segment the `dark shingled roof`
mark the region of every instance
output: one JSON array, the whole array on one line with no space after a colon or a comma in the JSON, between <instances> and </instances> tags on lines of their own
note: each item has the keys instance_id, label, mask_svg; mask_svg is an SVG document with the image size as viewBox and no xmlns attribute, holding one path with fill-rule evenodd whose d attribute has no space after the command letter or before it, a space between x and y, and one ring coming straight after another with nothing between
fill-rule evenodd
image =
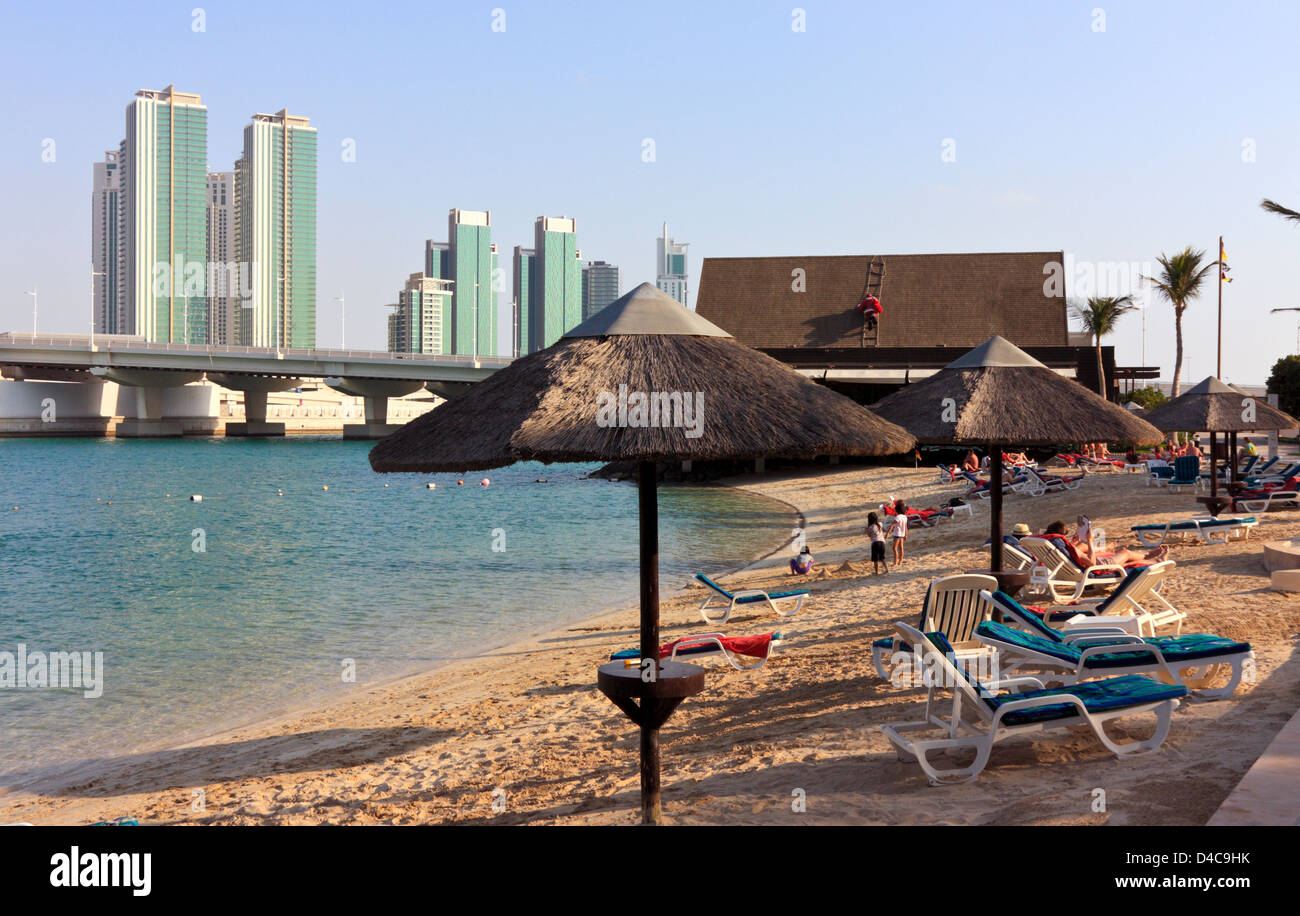
<instances>
[{"instance_id":1,"label":"dark shingled roof","mask_svg":"<svg viewBox=\"0 0 1300 916\"><path fill-rule=\"evenodd\" d=\"M884 309L877 347L952 347L966 350L997 334L1020 346L1068 346L1068 318L1063 296L1047 297L1045 264L1063 264L1063 252L882 255L885 271L879 295ZM696 311L749 346L759 348L802 347L862 347L862 317L856 311L872 255L851 256L707 258L703 261ZM797 269L804 270L805 292L793 292L792 287Z\"/></svg>"}]
</instances>

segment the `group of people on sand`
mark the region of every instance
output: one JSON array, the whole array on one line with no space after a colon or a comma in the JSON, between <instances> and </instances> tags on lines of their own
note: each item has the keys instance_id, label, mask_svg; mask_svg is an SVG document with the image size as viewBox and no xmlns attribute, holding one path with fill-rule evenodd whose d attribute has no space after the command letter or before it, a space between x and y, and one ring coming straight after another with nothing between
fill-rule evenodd
<instances>
[{"instance_id":1,"label":"group of people on sand","mask_svg":"<svg viewBox=\"0 0 1300 916\"><path fill-rule=\"evenodd\" d=\"M1122 547L1106 550L1096 543L1091 522L1087 516L1079 515L1076 521L1076 528L1073 535L1069 534L1067 524L1061 520L1053 521L1037 536L1051 542L1074 561L1081 570L1100 564L1111 564L1125 567L1142 566L1158 562L1168 557L1169 546L1161 546L1145 552ZM1022 523L1014 526L1012 535L1004 536L1004 541L1018 546L1019 538L1034 536L1028 525Z\"/></svg>"},{"instance_id":2,"label":"group of people on sand","mask_svg":"<svg viewBox=\"0 0 1300 916\"><path fill-rule=\"evenodd\" d=\"M1196 439L1192 438L1183 443L1179 443L1172 435L1159 445L1154 452L1156 458L1170 462L1179 457L1190 456L1198 458L1204 457L1204 452L1200 447Z\"/></svg>"},{"instance_id":3,"label":"group of people on sand","mask_svg":"<svg viewBox=\"0 0 1300 916\"><path fill-rule=\"evenodd\" d=\"M1098 461L1102 461L1111 460L1112 457L1108 449L1108 444L1104 442L1098 442L1094 443L1084 443L1079 454L1086 458Z\"/></svg>"}]
</instances>

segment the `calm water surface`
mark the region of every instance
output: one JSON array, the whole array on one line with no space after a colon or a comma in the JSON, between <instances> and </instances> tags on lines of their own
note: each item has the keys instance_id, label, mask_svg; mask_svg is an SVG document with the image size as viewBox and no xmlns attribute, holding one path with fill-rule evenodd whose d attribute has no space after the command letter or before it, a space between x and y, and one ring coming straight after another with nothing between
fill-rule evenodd
<instances>
[{"instance_id":1,"label":"calm water surface","mask_svg":"<svg viewBox=\"0 0 1300 916\"><path fill-rule=\"evenodd\" d=\"M483 473L471 473L458 488L455 475L378 475L367 464L368 443L309 438L276 440L0 440L0 652L92 650L104 652L104 695L87 700L78 689L0 690L0 784L22 782L37 769L191 739L344 691L342 659L355 659L357 684L374 683L637 599L636 493L632 484L583 479L595 465L524 465L487 472L491 487L476 486ZM661 578L665 591L683 585L693 571L735 568L788 536L794 518L786 506L749 494L718 487L668 487L660 490Z\"/></svg>"}]
</instances>

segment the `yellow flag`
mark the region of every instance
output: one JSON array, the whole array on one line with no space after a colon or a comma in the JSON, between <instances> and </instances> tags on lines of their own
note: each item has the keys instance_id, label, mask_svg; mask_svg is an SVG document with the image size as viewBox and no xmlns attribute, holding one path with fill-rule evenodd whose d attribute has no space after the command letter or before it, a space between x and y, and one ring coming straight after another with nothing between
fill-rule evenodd
<instances>
[{"instance_id":1,"label":"yellow flag","mask_svg":"<svg viewBox=\"0 0 1300 916\"><path fill-rule=\"evenodd\" d=\"M1220 253L1220 272L1221 282L1232 282L1232 278L1228 275L1230 268L1227 262L1226 250L1221 242Z\"/></svg>"}]
</instances>

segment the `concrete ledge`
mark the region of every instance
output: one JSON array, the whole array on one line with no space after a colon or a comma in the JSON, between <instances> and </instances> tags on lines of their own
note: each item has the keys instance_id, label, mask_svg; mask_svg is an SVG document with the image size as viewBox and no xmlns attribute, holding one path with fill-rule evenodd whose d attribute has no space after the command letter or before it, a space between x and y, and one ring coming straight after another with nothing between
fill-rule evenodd
<instances>
[{"instance_id":1,"label":"concrete ledge","mask_svg":"<svg viewBox=\"0 0 1300 916\"><path fill-rule=\"evenodd\" d=\"M115 436L119 438L158 438L181 437L184 433L183 425L179 421L165 420L145 420L129 419L118 423L115 430Z\"/></svg>"},{"instance_id":2,"label":"concrete ledge","mask_svg":"<svg viewBox=\"0 0 1300 916\"><path fill-rule=\"evenodd\" d=\"M1282 729L1209 821L1207 826L1300 826L1300 792L1295 791L1300 782L1300 710Z\"/></svg>"},{"instance_id":3,"label":"concrete ledge","mask_svg":"<svg viewBox=\"0 0 1300 916\"><path fill-rule=\"evenodd\" d=\"M381 439L401 429L403 424L367 424L344 424L343 429L343 439Z\"/></svg>"},{"instance_id":4,"label":"concrete ledge","mask_svg":"<svg viewBox=\"0 0 1300 916\"><path fill-rule=\"evenodd\" d=\"M286 427L284 423L248 421L249 422L227 422L224 429L226 437L283 437L286 433Z\"/></svg>"}]
</instances>

